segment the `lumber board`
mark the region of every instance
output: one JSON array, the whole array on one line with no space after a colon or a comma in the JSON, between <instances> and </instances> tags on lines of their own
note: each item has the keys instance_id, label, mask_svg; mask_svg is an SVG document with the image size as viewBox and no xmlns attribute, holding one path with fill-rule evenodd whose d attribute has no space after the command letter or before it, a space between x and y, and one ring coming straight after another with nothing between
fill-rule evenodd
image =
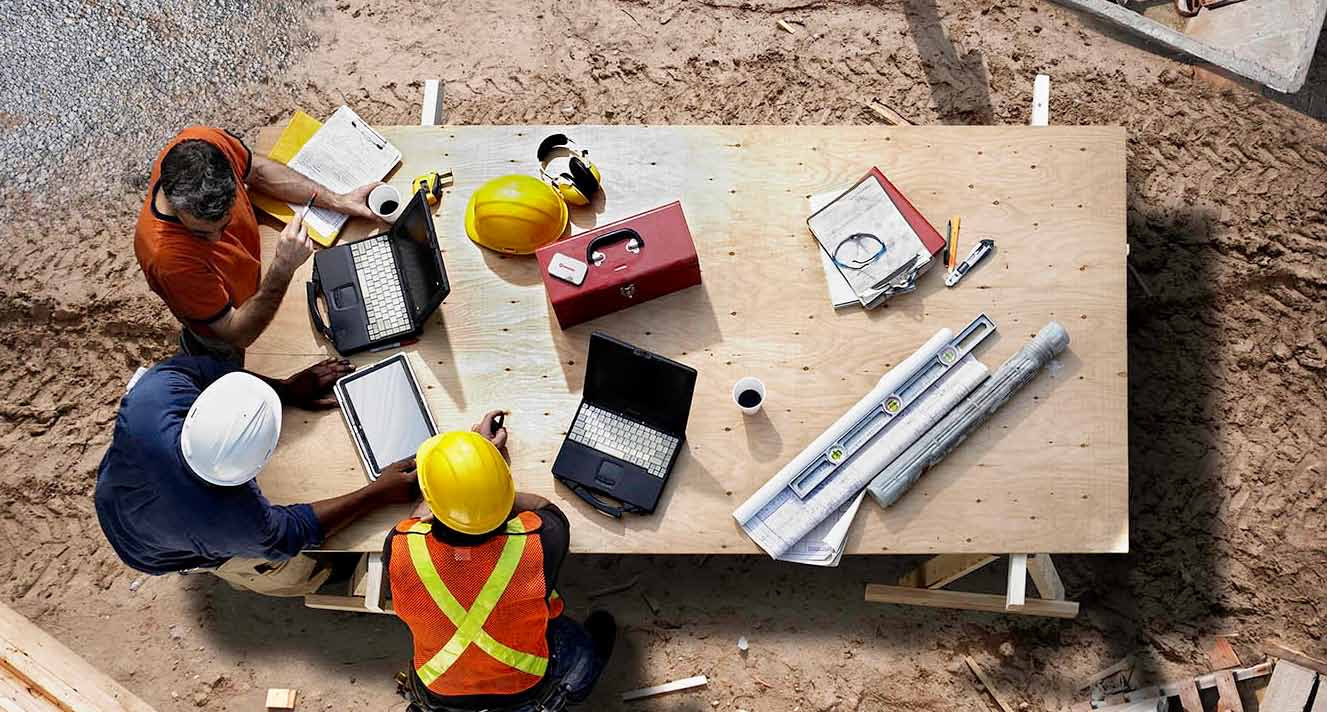
<instances>
[{"instance_id":1,"label":"lumber board","mask_svg":"<svg viewBox=\"0 0 1327 712\"><path fill-rule=\"evenodd\" d=\"M1005 605L1006 609L1015 609L1023 606L1026 600L1027 564L1028 556L1024 554L1011 554L1009 558L1008 577Z\"/></svg>"},{"instance_id":2,"label":"lumber board","mask_svg":"<svg viewBox=\"0 0 1327 712\"><path fill-rule=\"evenodd\" d=\"M1321 673L1317 675L1317 681L1316 692L1310 712L1327 712L1327 675Z\"/></svg>"},{"instance_id":3,"label":"lumber board","mask_svg":"<svg viewBox=\"0 0 1327 712\"><path fill-rule=\"evenodd\" d=\"M1180 683L1178 693L1183 712L1205 712L1201 699L1198 687L1194 682L1190 681L1188 683Z\"/></svg>"},{"instance_id":4,"label":"lumber board","mask_svg":"<svg viewBox=\"0 0 1327 712\"><path fill-rule=\"evenodd\" d=\"M681 691L707 685L708 679L704 674L657 685L621 693L621 700L626 701L646 698Z\"/></svg>"},{"instance_id":5,"label":"lumber board","mask_svg":"<svg viewBox=\"0 0 1327 712\"><path fill-rule=\"evenodd\" d=\"M310 594L303 597L306 607L319 609L358 613L394 614L394 606L390 600L386 601L378 611L367 607L365 598L361 596L345 596L330 594Z\"/></svg>"},{"instance_id":6,"label":"lumber board","mask_svg":"<svg viewBox=\"0 0 1327 712\"><path fill-rule=\"evenodd\" d=\"M1267 653L1281 660L1285 660L1323 675L1327 675L1327 662L1308 655L1298 650L1275 641L1267 644Z\"/></svg>"},{"instance_id":7,"label":"lumber board","mask_svg":"<svg viewBox=\"0 0 1327 712\"><path fill-rule=\"evenodd\" d=\"M1033 581L1041 598L1053 600L1064 600L1066 596L1064 586L1049 554L1036 554L1029 557L1027 563L1027 570Z\"/></svg>"},{"instance_id":8,"label":"lumber board","mask_svg":"<svg viewBox=\"0 0 1327 712\"><path fill-rule=\"evenodd\" d=\"M414 175L445 166L456 176L435 218L453 290L416 345L432 371L426 397L441 428L468 428L489 408L510 409L511 454L518 487L551 498L572 521L572 552L683 554L758 552L730 516L733 510L865 393L885 372L942 327L960 328L984 311L1001 329L978 353L990 365L1000 364L1049 319L1060 319L1072 335L1069 350L890 509L863 507L845 545L847 554L1123 553L1128 549L1125 131L1119 127L653 126L442 126L377 128L403 151L403 163L387 182L405 191ZM534 259L498 256L469 242L462 227L465 202L480 184L505 172L534 173L533 154L541 137L563 130L592 152L605 180L599 205L571 211L572 234L680 199L700 256L704 284L562 331L552 317ZM654 516L604 518L553 479L549 470L579 401L589 334L598 329L699 369L686 445ZM960 213L971 234L995 238L997 252L954 289L944 289L940 273L924 275L918 290L871 312L831 308L816 246L805 227L808 195L853 182L877 164L921 212L943 227L946 217ZM340 416L289 412L279 446L258 482L274 503L304 502L344 494L366 481ZM310 327L304 292L312 260L299 269L271 326L249 351L247 365L260 372L283 376L332 353ZM329 538L325 551L380 551L384 532L411 511L406 504L377 512ZM748 374L760 375L770 395L762 415L745 419L731 403L731 383ZM263 154L279 130L267 129L250 145ZM278 231L263 227L264 257L272 255ZM371 226L354 221L346 239L366 234ZM361 366L389 355L381 352L353 357Z\"/></svg>"},{"instance_id":9,"label":"lumber board","mask_svg":"<svg viewBox=\"0 0 1327 712\"><path fill-rule=\"evenodd\" d=\"M1013 710L1000 694L998 689L974 659L967 655L963 655L963 659L966 664L978 679L987 693L990 695L1002 712L1013 712Z\"/></svg>"},{"instance_id":10,"label":"lumber board","mask_svg":"<svg viewBox=\"0 0 1327 712\"><path fill-rule=\"evenodd\" d=\"M1006 597L1002 595L971 593L876 584L867 584L865 600L869 602L910 605L1063 618L1077 617L1079 606L1077 602L1036 599L1026 599L1022 606L1006 609Z\"/></svg>"},{"instance_id":11,"label":"lumber board","mask_svg":"<svg viewBox=\"0 0 1327 712\"><path fill-rule=\"evenodd\" d=\"M1317 674L1313 671L1282 659L1276 666L1259 709L1263 712L1304 712L1317 680Z\"/></svg>"},{"instance_id":12,"label":"lumber board","mask_svg":"<svg viewBox=\"0 0 1327 712\"><path fill-rule=\"evenodd\" d=\"M1241 667L1242 663L1229 640L1223 637L1215 637L1208 650L1209 661L1213 670Z\"/></svg>"},{"instance_id":13,"label":"lumber board","mask_svg":"<svg viewBox=\"0 0 1327 712\"><path fill-rule=\"evenodd\" d=\"M1217 707L1217 712L1244 712L1241 695L1233 675L1230 671L1218 671L1214 675L1219 696Z\"/></svg>"},{"instance_id":14,"label":"lumber board","mask_svg":"<svg viewBox=\"0 0 1327 712\"><path fill-rule=\"evenodd\" d=\"M1079 689L1085 689L1102 681L1116 674L1130 670L1135 664L1135 659L1133 655L1128 655L1093 675L1079 685Z\"/></svg>"},{"instance_id":15,"label":"lumber board","mask_svg":"<svg viewBox=\"0 0 1327 712\"><path fill-rule=\"evenodd\" d=\"M0 665L4 674L0 676L10 680L21 689L30 688L41 693L35 698L58 701L49 708L78 712L153 712L153 708L12 609L0 603Z\"/></svg>"},{"instance_id":16,"label":"lumber board","mask_svg":"<svg viewBox=\"0 0 1327 712\"><path fill-rule=\"evenodd\" d=\"M1129 701L1119 704L1096 708L1096 712L1165 712L1168 704L1168 698L1160 697L1156 697L1145 700L1133 701Z\"/></svg>"},{"instance_id":17,"label":"lumber board","mask_svg":"<svg viewBox=\"0 0 1327 712\"><path fill-rule=\"evenodd\" d=\"M932 557L921 563L898 579L897 585L932 589L941 588L993 562L999 557L989 554L943 554Z\"/></svg>"}]
</instances>

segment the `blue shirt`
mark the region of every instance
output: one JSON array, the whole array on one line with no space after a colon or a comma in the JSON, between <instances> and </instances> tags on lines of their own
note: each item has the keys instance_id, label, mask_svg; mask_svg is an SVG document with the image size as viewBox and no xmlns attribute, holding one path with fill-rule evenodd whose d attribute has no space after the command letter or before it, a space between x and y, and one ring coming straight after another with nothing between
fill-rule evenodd
<instances>
[{"instance_id":1,"label":"blue shirt","mask_svg":"<svg viewBox=\"0 0 1327 712\"><path fill-rule=\"evenodd\" d=\"M227 487L212 485L197 477L186 464L179 443L184 420L193 402L210 383L239 367L210 357L175 356L146 372L121 402L110 447L99 466L94 504L103 532L121 559L132 568L155 575L199 567L217 567L233 556L282 560L322 543L323 532L310 505L271 506L254 481L241 486Z\"/></svg>"}]
</instances>

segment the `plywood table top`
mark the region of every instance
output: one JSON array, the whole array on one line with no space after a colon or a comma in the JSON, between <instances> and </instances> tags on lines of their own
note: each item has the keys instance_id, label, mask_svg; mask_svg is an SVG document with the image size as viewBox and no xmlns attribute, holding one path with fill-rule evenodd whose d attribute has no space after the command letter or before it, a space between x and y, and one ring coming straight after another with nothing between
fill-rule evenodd
<instances>
[{"instance_id":1,"label":"plywood table top","mask_svg":"<svg viewBox=\"0 0 1327 712\"><path fill-rule=\"evenodd\" d=\"M1108 127L825 127L458 126L380 128L405 156L389 182L406 193L415 174L450 167L456 178L435 218L453 290L415 347L430 369L427 397L440 428L469 428L487 409L509 408L510 453L519 488L547 496L568 513L575 552L654 553L757 553L730 515L734 509L875 384L879 377L943 326L957 331L982 312L994 319L999 331L976 351L994 370L1051 318L1066 325L1070 349L889 510L864 502L849 537L846 553L1100 553L1128 551L1125 131ZM536 174L535 148L544 135L565 129L601 168L606 190L595 206L572 210L571 234L680 199L700 256L704 284L564 331L553 320L533 257L502 257L472 244L461 227L465 203L479 184L504 173ZM612 520L598 514L552 478L550 468L579 401L589 334L596 329L693 366L699 373L686 444L655 515ZM961 256L980 238L994 238L998 250L954 288L946 289L939 268L923 276L918 290L873 311L831 308L815 243L806 228L809 194L849 185L875 164L940 229L951 215L962 215ZM364 484L365 478L340 414L288 411L278 451L258 482L274 503L302 502L339 495ZM311 330L304 296L312 259L296 275L274 323L247 354L250 369L280 377L335 352ZM327 550L373 551L407 506L374 513L328 540ZM731 384L746 374L768 384L767 406L756 417L744 417L731 402ZM279 131L269 127L253 147L265 154ZM264 257L270 258L278 232L264 227ZM366 234L368 226L351 224L345 240ZM361 366L390 354L355 356Z\"/></svg>"}]
</instances>

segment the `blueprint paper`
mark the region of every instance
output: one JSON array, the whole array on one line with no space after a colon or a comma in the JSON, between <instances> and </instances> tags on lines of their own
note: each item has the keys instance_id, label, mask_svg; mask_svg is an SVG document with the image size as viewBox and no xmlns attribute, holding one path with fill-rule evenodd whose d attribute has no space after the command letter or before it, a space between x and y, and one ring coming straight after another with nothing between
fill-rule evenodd
<instances>
[{"instance_id":1,"label":"blueprint paper","mask_svg":"<svg viewBox=\"0 0 1327 712\"><path fill-rule=\"evenodd\" d=\"M784 555L776 558L781 561L828 567L834 567L840 563L847 535L856 514L865 495L865 490L855 498L846 503L799 541Z\"/></svg>"}]
</instances>

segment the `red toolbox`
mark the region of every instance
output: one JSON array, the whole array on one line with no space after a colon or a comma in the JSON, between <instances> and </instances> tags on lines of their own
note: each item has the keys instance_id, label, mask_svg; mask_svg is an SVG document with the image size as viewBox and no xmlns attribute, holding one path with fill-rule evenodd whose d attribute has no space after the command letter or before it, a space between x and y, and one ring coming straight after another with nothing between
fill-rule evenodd
<instances>
[{"instance_id":1,"label":"red toolbox","mask_svg":"<svg viewBox=\"0 0 1327 712\"><path fill-rule=\"evenodd\" d=\"M674 202L550 245L537 250L541 276L551 305L561 328L566 328L701 283L698 255L679 202ZM583 282L578 286L550 274L550 264L558 254L561 263L570 258L586 265Z\"/></svg>"}]
</instances>

